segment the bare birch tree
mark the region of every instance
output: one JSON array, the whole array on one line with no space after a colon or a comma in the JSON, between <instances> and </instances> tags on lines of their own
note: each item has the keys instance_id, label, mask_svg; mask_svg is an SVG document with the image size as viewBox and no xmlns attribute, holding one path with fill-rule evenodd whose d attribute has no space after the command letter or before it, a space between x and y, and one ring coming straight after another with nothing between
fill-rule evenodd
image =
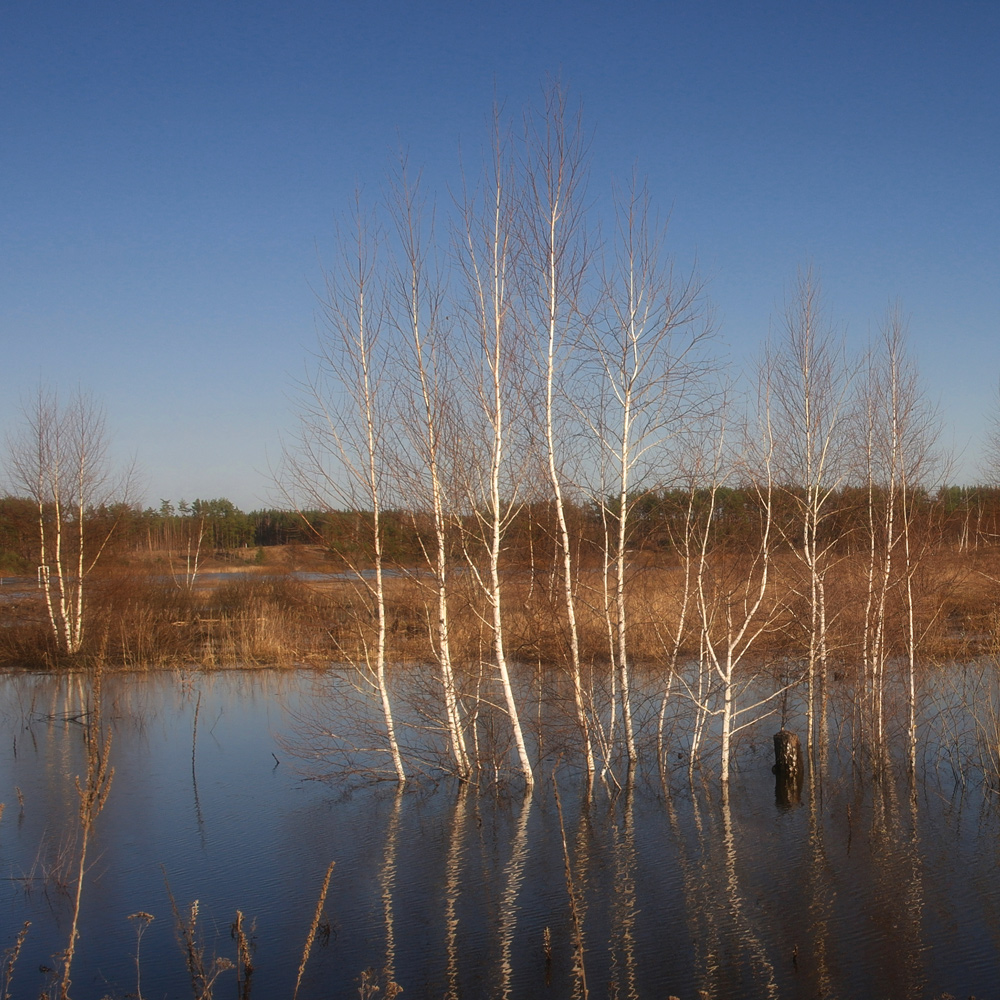
<instances>
[{"instance_id":1,"label":"bare birch tree","mask_svg":"<svg viewBox=\"0 0 1000 1000\"><path fill-rule=\"evenodd\" d=\"M695 710L689 759L689 775L697 759L707 714L707 695L711 680L700 666L691 680L679 674L681 650L690 629L698 629L697 583L703 574L709 537L706 533L708 524L702 519L714 512L716 485L723 480L724 422L726 407L723 402L715 416L723 418L722 426L713 427L711 419L702 424L682 456L680 472L686 480L686 501L682 511L677 511L670 526L670 545L678 560L682 578L681 594L673 630L657 627L666 656L668 673L661 698L658 726L657 747L661 770L665 762L664 727L668 703L675 680L679 680Z\"/></svg>"},{"instance_id":2,"label":"bare birch tree","mask_svg":"<svg viewBox=\"0 0 1000 1000\"><path fill-rule=\"evenodd\" d=\"M384 276L379 269L380 231L372 218L363 214L358 196L351 235L341 235L336 266L326 274L322 306L328 333L321 338L317 359L319 369L304 386L302 418L297 452L286 456L286 466L298 493L321 510L344 506L358 511L370 527L371 575L355 567L354 579L370 603L375 627L374 643L369 642L362 622L363 660L361 674L379 699L389 752L398 782L405 782L405 770L398 742L386 671L386 607L384 573L382 512L387 491L386 472L389 464L385 422L389 384L385 348L380 339L385 306Z\"/></svg>"},{"instance_id":3,"label":"bare birch tree","mask_svg":"<svg viewBox=\"0 0 1000 1000\"><path fill-rule=\"evenodd\" d=\"M520 769L529 789L534 780L512 684L504 634L500 558L503 537L516 504L517 475L511 475L514 458L511 439L514 417L522 402L523 339L516 323L511 300L515 245L515 184L500 112L494 111L493 134L479 197L467 195L463 207L463 225L459 235L461 264L465 274L468 299L466 304L467 332L471 353L466 374L472 400L469 417L483 429L478 454L469 454L469 503L480 524L487 565L482 571L474 553L470 553L469 568L482 589L488 605L494 661L511 727Z\"/></svg>"},{"instance_id":4,"label":"bare birch tree","mask_svg":"<svg viewBox=\"0 0 1000 1000\"><path fill-rule=\"evenodd\" d=\"M824 527L834 513L833 501L846 476L846 427L848 422L853 371L847 359L843 339L834 333L823 313L819 283L811 269L800 274L782 315L780 340L766 354L763 377L769 383L776 445L776 466L780 484L793 504L797 537L790 537L791 549L806 571L807 633L807 746L812 749L819 730L821 741L825 736L826 683L828 662L828 613L826 584L836 538L825 533Z\"/></svg>"},{"instance_id":5,"label":"bare birch tree","mask_svg":"<svg viewBox=\"0 0 1000 1000\"><path fill-rule=\"evenodd\" d=\"M865 633L872 692L874 732L879 752L885 737L885 670L891 652L888 608L890 594L899 593L895 602L902 610L903 633L899 650L905 667L906 735L911 770L915 767L916 737L916 674L918 649L927 625L918 623L915 580L928 540L919 538L915 526L917 506L942 479L942 461L935 449L939 426L937 413L922 391L917 367L906 350L906 324L898 304L888 310L880 331L880 348L873 361L867 409L874 417L872 466L879 478L868 487L870 508L881 498L881 518L872 510L868 523L878 526L877 535L879 571L868 573L872 582Z\"/></svg>"},{"instance_id":6,"label":"bare birch tree","mask_svg":"<svg viewBox=\"0 0 1000 1000\"><path fill-rule=\"evenodd\" d=\"M86 605L86 579L101 557L129 501L131 470L116 475L112 470L104 409L90 396L79 390L64 407L55 392L40 387L33 400L23 406L24 425L8 442L9 467L15 488L30 498L36 507L39 548L38 581L44 596L50 628L60 654L77 654L84 644ZM113 506L121 513L98 533L94 533L92 513Z\"/></svg>"},{"instance_id":7,"label":"bare birch tree","mask_svg":"<svg viewBox=\"0 0 1000 1000\"><path fill-rule=\"evenodd\" d=\"M602 389L596 412L589 416L599 444L602 474L598 500L613 528L610 559L613 581L607 612L613 626L614 662L627 757L631 766L637 759L631 702L626 593L630 512L643 487L655 485L663 473L665 444L680 433L704 402L706 365L700 350L711 331L706 318L700 314L702 287L693 275L678 280L664 249L665 230L652 217L648 190L634 177L629 188L616 194L615 236L605 271L602 303L603 315L595 328L593 357Z\"/></svg>"},{"instance_id":8,"label":"bare birch tree","mask_svg":"<svg viewBox=\"0 0 1000 1000\"><path fill-rule=\"evenodd\" d=\"M410 182L405 158L400 164L391 202L399 254L393 273L393 321L399 330L400 372L406 381L399 400L401 433L414 457L414 470L410 477L411 501L430 509L434 540L424 553L434 581L436 611L432 642L440 673L450 751L458 776L467 780L473 767L466 745L452 659L449 608L450 564L448 548L448 528L452 508L448 487L453 459L455 427L449 420L449 356L444 344L443 309L445 305L443 281L432 267L432 239L424 231L426 210L418 181Z\"/></svg>"},{"instance_id":9,"label":"bare birch tree","mask_svg":"<svg viewBox=\"0 0 1000 1000\"><path fill-rule=\"evenodd\" d=\"M721 784L725 796L730 778L733 736L758 721L781 691L770 691L743 703L759 672L749 664L759 638L775 626L780 609L768 598L774 552L774 486L773 471L774 439L770 419L770 403L765 394L761 400L759 438L743 437L738 458L729 454L722 431L713 464L707 502L700 512L698 550L693 586L700 631L699 676L696 689L688 688L699 719L719 718ZM732 500L739 492L753 505L746 510L745 539L732 551L732 539L720 545L715 536L716 515L727 494L725 483L728 478L743 483L743 490L727 492ZM703 723L697 726L691 754L696 753Z\"/></svg>"},{"instance_id":10,"label":"bare birch tree","mask_svg":"<svg viewBox=\"0 0 1000 1000\"><path fill-rule=\"evenodd\" d=\"M565 91L553 84L545 92L543 109L536 118L528 117L522 265L526 277L524 292L526 323L531 329L534 367L541 382L546 464L556 520L558 553L561 562L562 590L569 644L570 671L576 716L582 740L585 766L589 775L595 771L583 681L577 616L573 551L567 522L564 477L564 452L559 439L560 423L564 419L567 368L579 338L579 317L588 261L588 251L581 203L585 181L584 140L579 114L571 117Z\"/></svg>"},{"instance_id":11,"label":"bare birch tree","mask_svg":"<svg viewBox=\"0 0 1000 1000\"><path fill-rule=\"evenodd\" d=\"M923 631L917 620L915 578L924 549L915 533L916 502L941 475L940 457L935 452L938 424L937 414L922 392L917 369L906 350L906 325L898 306L890 308L881 327L878 349L871 352L864 394L862 436L866 478L868 565L862 651L866 685L865 709L866 735L871 755L882 760L886 737L886 670L894 651L901 655L905 668L906 728L911 767L914 763L916 740L916 676L917 654ZM892 648L892 606L902 609L903 636L897 649Z\"/></svg>"}]
</instances>

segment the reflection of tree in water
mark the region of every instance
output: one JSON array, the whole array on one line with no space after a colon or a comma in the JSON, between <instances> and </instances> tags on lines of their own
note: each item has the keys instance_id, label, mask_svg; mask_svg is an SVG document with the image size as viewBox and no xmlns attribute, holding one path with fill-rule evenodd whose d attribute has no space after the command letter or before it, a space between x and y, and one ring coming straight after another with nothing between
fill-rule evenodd
<instances>
[{"instance_id":1,"label":"reflection of tree in water","mask_svg":"<svg viewBox=\"0 0 1000 1000\"><path fill-rule=\"evenodd\" d=\"M468 798L470 794L469 786L464 782L459 785L449 823L449 834L444 883L445 889L444 921L445 949L447 968L447 990L444 1000L459 1000L459 955L458 940L459 920L457 908L461 884L461 862L464 844L465 824Z\"/></svg>"},{"instance_id":2,"label":"reflection of tree in water","mask_svg":"<svg viewBox=\"0 0 1000 1000\"><path fill-rule=\"evenodd\" d=\"M794 995L851 997L851 984L873 982L886 996L919 997L929 982L923 921L927 908L915 786L893 776L903 765L889 760L874 781L846 739L830 742L826 778L812 770L799 808L775 809L770 760L745 747L728 797L710 777L702 784L688 784L672 752L655 795L643 768L621 775L621 785L558 779L564 802L561 828L544 761L538 765L535 795L495 784L487 788L450 782L409 792L384 819L385 852L377 872L386 928L386 975L411 990L418 979L434 983L435 995L513 997L544 987L554 997L612 996L631 999L703 993L723 1000ZM414 799L436 803L435 843L423 853L435 873L427 889L413 889L399 851L409 854L407 806ZM420 898L437 900L420 926L422 950L404 941ZM654 852L646 848L658 810L663 837Z\"/></svg>"},{"instance_id":3,"label":"reflection of tree in water","mask_svg":"<svg viewBox=\"0 0 1000 1000\"><path fill-rule=\"evenodd\" d=\"M465 784L438 789L450 798L434 819L435 838L416 848L410 835L415 821L430 829L409 807L439 794L397 793L385 818L377 878L384 932L384 953L377 955L378 980L415 990L420 982L447 999L481 995L505 1000L543 990L552 997L608 996L625 1000L700 994L726 1000L804 995L827 998L851 996L849 984L872 981L884 995L907 999L925 995L922 870L915 799L892 787L870 788L853 799L849 780L826 793L810 785L808 801L799 810L776 810L767 778L760 783L761 802L750 804L744 787L716 799L705 785L683 795L666 787L659 805L641 776L615 788L561 782L559 807L545 782L535 794L484 793ZM419 855L428 867L419 876L427 890L408 883L408 868ZM659 808L663 839L649 854L645 844ZM850 832L843 825L848 800L853 808ZM425 890L437 901L422 903Z\"/></svg>"},{"instance_id":4,"label":"reflection of tree in water","mask_svg":"<svg viewBox=\"0 0 1000 1000\"><path fill-rule=\"evenodd\" d=\"M573 976L573 998L588 996L586 970L587 953L585 931L587 911L586 891L589 883L591 866L591 845L593 838L591 818L591 801L592 783L588 775L582 794L575 843L575 860L571 857L566 858L567 891L570 895L573 907L574 937ZM562 819L560 808L560 824Z\"/></svg>"},{"instance_id":5,"label":"reflection of tree in water","mask_svg":"<svg viewBox=\"0 0 1000 1000\"><path fill-rule=\"evenodd\" d=\"M666 760L657 787L641 767L617 787L562 764L558 778L561 818L552 777L541 762L533 796L518 788L480 787L451 780L335 789L309 801L307 823L293 811L285 819L274 871L261 876L264 894L278 893L277 880L294 873L294 853L332 855L339 865L326 906L334 930L314 955L307 995L356 996L360 973L386 997L390 981L401 984L407 995L458 998L595 997L643 1000L666 998L736 1000L800 996L825 1000L930 1000L943 994L989 996L984 980L995 970L1000 907L995 878L1000 815L989 790L967 781L952 794L952 775L945 766L911 780L903 747L874 778L848 738L830 743L830 775L810 775L799 807L775 808L769 755L743 753L727 800L719 797L719 783L686 784L686 761ZM17 764L31 779L23 826L57 823L44 789L70 796L81 753L75 678L37 684L19 699L50 722L18 735ZM206 852L219 845L216 750L228 750L226 732L210 739L213 691L206 685L194 742L195 692L170 691L176 724L177 811L196 850L201 830L191 812L193 752L204 819ZM279 969L277 956L302 950L301 920L276 929L278 908L294 917L313 905L313 885L302 899L276 896L273 908L236 896L261 927L258 983L265 994ZM102 826L102 901L112 898L122 824ZM123 762L136 756L129 739L148 741L156 726L141 734L117 721ZM215 890L196 884L208 915ZM97 915L85 929L88 948L100 929ZM217 953L231 955L224 924ZM136 768L133 780L148 780L148 768ZM119 706L116 677L108 699ZM275 780L289 768L284 756Z\"/></svg>"},{"instance_id":6,"label":"reflection of tree in water","mask_svg":"<svg viewBox=\"0 0 1000 1000\"><path fill-rule=\"evenodd\" d=\"M898 787L892 775L888 773L871 784L869 847L872 870L872 896L868 914L874 933L869 939L874 945L881 941L881 961L873 962L882 980L881 987L888 995L910 999L924 996L926 977L923 966L923 884L918 825L918 807L916 789L912 782L908 782L906 801L901 801Z\"/></svg>"},{"instance_id":7,"label":"reflection of tree in water","mask_svg":"<svg viewBox=\"0 0 1000 1000\"><path fill-rule=\"evenodd\" d=\"M612 797L608 814L611 821L611 841L616 892L613 899L610 948L611 966L610 996L637 1000L639 994L636 979L636 943L635 936L637 913L635 877L637 866L634 820L635 771L630 767L627 772L623 789ZM619 800L621 804L621 818L617 817Z\"/></svg>"},{"instance_id":8,"label":"reflection of tree in water","mask_svg":"<svg viewBox=\"0 0 1000 1000\"><path fill-rule=\"evenodd\" d=\"M510 858L505 870L505 885L500 902L499 919L499 962L500 982L499 995L506 1000L511 996L512 946L517 918L519 896L528 848L528 820L532 799L531 789L529 785L521 802Z\"/></svg>"},{"instance_id":9,"label":"reflection of tree in water","mask_svg":"<svg viewBox=\"0 0 1000 1000\"><path fill-rule=\"evenodd\" d=\"M740 874L736 835L729 796L724 796L716 807L709 802L706 811L696 790L690 799L691 823L683 823L675 804L668 798L668 816L678 844L678 858L687 905L688 924L694 948L694 975L702 996L739 996L743 990L747 996L775 997L781 995L774 962L771 956L773 945L767 940L756 904L750 905ZM689 847L687 842L692 836L694 841ZM755 984L751 992L748 982Z\"/></svg>"},{"instance_id":10,"label":"reflection of tree in water","mask_svg":"<svg viewBox=\"0 0 1000 1000\"><path fill-rule=\"evenodd\" d=\"M808 953L813 966L817 996L825 997L834 996L833 978L829 958L830 942L829 937L835 893L835 876L826 857L825 828L822 820L823 810L823 784L815 779L816 771L809 785L808 809L809 813L809 860L806 881L806 903L810 916L807 924L808 940ZM796 971L800 971L797 941L794 945L793 957ZM821 747L826 747L826 740L820 734L819 741Z\"/></svg>"},{"instance_id":11,"label":"reflection of tree in water","mask_svg":"<svg viewBox=\"0 0 1000 1000\"><path fill-rule=\"evenodd\" d=\"M703 898L707 895L702 880L704 873L695 853L690 851L682 828L676 800L668 786L666 772L661 769L661 779L667 815L672 836L677 848L677 862L680 869L683 892L683 900L687 913L687 923L690 929L694 967L698 970L707 970L711 963L710 958L719 952L717 923L703 907ZM695 806L694 813L695 822L700 824L700 813ZM704 994L704 976L699 975L698 980Z\"/></svg>"},{"instance_id":12,"label":"reflection of tree in water","mask_svg":"<svg viewBox=\"0 0 1000 1000\"><path fill-rule=\"evenodd\" d=\"M723 785L723 793L721 802L725 859L726 897L736 936L741 942L759 983L763 986L768 997L779 996L773 963L769 957L767 947L758 932L756 922L749 917L749 909L742 890L737 870L737 857L730 798L727 787Z\"/></svg>"},{"instance_id":13,"label":"reflection of tree in water","mask_svg":"<svg viewBox=\"0 0 1000 1000\"><path fill-rule=\"evenodd\" d=\"M386 992L390 993L395 983L396 949L395 926L393 910L393 896L395 889L397 869L397 852L403 791L403 786L399 785L396 790L391 813L386 833L386 843L383 863L378 878L381 894L385 927L385 956L383 970Z\"/></svg>"}]
</instances>

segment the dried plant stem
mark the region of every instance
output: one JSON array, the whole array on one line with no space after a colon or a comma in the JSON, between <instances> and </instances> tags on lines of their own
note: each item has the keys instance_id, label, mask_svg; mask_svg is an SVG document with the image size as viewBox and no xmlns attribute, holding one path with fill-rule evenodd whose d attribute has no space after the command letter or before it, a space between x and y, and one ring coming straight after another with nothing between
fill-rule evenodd
<instances>
[{"instance_id":1,"label":"dried plant stem","mask_svg":"<svg viewBox=\"0 0 1000 1000\"><path fill-rule=\"evenodd\" d=\"M87 768L85 782L81 785L79 776L74 780L80 801L80 848L70 932L67 948L62 957L62 970L59 989L59 1000L68 1000L71 981L70 976L77 938L84 877L90 839L96 820L107 800L114 774L114 768L109 766L112 737L110 730L104 735L101 719L101 700L100 679L99 674L94 683L90 719L86 732Z\"/></svg>"},{"instance_id":2,"label":"dried plant stem","mask_svg":"<svg viewBox=\"0 0 1000 1000\"><path fill-rule=\"evenodd\" d=\"M128 919L136 924L137 942L135 957L136 975L136 995L139 1000L143 1000L141 988L140 950L142 937L151 922L155 919L153 915L144 911L140 911L129 915Z\"/></svg>"},{"instance_id":3,"label":"dried plant stem","mask_svg":"<svg viewBox=\"0 0 1000 1000\"><path fill-rule=\"evenodd\" d=\"M26 920L13 945L4 952L4 959L2 973L2 983L3 987L2 1000L11 1000L12 995L10 990L14 969L18 959L31 922Z\"/></svg>"},{"instance_id":4,"label":"dried plant stem","mask_svg":"<svg viewBox=\"0 0 1000 1000\"><path fill-rule=\"evenodd\" d=\"M195 710L194 717L192 741L192 756L191 760L192 776L196 784L196 753L197 737L198 721L200 709L201 693L199 689Z\"/></svg>"},{"instance_id":5,"label":"dried plant stem","mask_svg":"<svg viewBox=\"0 0 1000 1000\"><path fill-rule=\"evenodd\" d=\"M302 959L299 968L292 1000L296 1000L301 981L309 958L324 907L331 877L336 862L332 861L328 867L303 951Z\"/></svg>"},{"instance_id":6,"label":"dried plant stem","mask_svg":"<svg viewBox=\"0 0 1000 1000\"><path fill-rule=\"evenodd\" d=\"M179 941L184 951L195 1000L212 1000L214 983L220 974L234 967L228 958L214 956L210 964L206 969L204 949L198 942L197 921L199 910L199 900L194 900L191 905L189 915L186 920L181 917L168 882L167 890L174 915Z\"/></svg>"},{"instance_id":7,"label":"dried plant stem","mask_svg":"<svg viewBox=\"0 0 1000 1000\"><path fill-rule=\"evenodd\" d=\"M236 940L238 957L237 964L237 992L239 1000L249 1000L251 992L251 982L254 969L252 958L252 942L244 930L242 911L236 910L236 919L233 925L233 936ZM251 936L254 930L251 926Z\"/></svg>"}]
</instances>

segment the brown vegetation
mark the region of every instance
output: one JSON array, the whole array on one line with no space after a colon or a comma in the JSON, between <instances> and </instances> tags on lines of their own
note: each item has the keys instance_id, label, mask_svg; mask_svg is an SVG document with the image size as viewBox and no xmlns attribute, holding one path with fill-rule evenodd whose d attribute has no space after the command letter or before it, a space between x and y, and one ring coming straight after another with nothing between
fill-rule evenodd
<instances>
[{"instance_id":1,"label":"brown vegetation","mask_svg":"<svg viewBox=\"0 0 1000 1000\"><path fill-rule=\"evenodd\" d=\"M142 669L195 664L205 666L314 665L362 659L376 627L369 595L342 565L339 572L320 547L269 549L265 566L210 560L192 587L186 588L164 573L162 564L144 557L106 567L92 583L89 635L76 663ZM918 631L926 660L967 659L994 645L1000 624L1000 549L983 545L970 552L943 545L925 555L915 580ZM514 660L553 667L565 666L569 651L564 607L550 560L525 564L515 555L504 569L506 631ZM684 571L674 554L639 551L629 565L630 645L636 663L665 663L678 623ZM430 663L435 594L424 569L419 568L386 574L387 653L391 663ZM27 579L5 580L0 615L0 662L14 667L69 665L52 644L42 602ZM808 644L804 567L790 551L777 554L762 616L774 622L757 644L758 658L802 658ZM840 670L852 668L860 656L865 565L863 552L845 551L833 565L828 582L831 657ZM488 655L490 637L485 598L470 579L456 574L451 604L453 653L457 663L475 664ZM580 654L584 664L605 666L610 659L600 570L582 569L577 586ZM889 632L902 642L904 607L900 599L889 605ZM680 652L689 658L698 656L698 629L686 631Z\"/></svg>"}]
</instances>

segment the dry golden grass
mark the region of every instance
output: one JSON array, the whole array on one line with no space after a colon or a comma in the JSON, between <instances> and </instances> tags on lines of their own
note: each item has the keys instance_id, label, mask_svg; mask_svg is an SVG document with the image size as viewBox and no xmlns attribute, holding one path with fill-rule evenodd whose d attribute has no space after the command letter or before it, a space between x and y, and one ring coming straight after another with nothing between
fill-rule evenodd
<instances>
[{"instance_id":1,"label":"dry golden grass","mask_svg":"<svg viewBox=\"0 0 1000 1000\"><path fill-rule=\"evenodd\" d=\"M187 664L208 666L321 664L336 660L361 662L375 647L377 636L373 597L364 581L347 575L308 583L286 572L296 564L331 571L321 554L299 548L278 556L281 567L254 567L222 582L205 575L189 590L148 560L117 566L89 583L84 652L76 660L137 669ZM1000 629L1000 550L934 551L924 554L912 579L916 630L922 654L936 660L967 658L996 645ZM556 666L568 663L569 636L560 580L547 568L511 567L504 573L503 608L506 648L511 659ZM674 557L657 561L647 555L630 570L627 594L629 655L635 662L666 663L673 651L683 599L684 572ZM802 562L786 551L773 562L765 599L754 621L766 627L754 646L756 657L800 657L808 647L809 623L808 579ZM391 662L419 663L433 660L437 594L426 571L386 574L387 654ZM826 579L830 655L845 666L859 658L868 574L864 553L842 557L831 566ZM474 666L491 658L491 613L484 594L467 570L452 574L449 609L452 653L456 663ZM42 602L33 595L0 604L0 662L28 666L58 666ZM583 663L600 665L610 658L604 586L600 570L585 569L576 583L578 626ZM709 598L730 604L738 616L753 587L747 588L749 566L734 558L715 562ZM886 602L888 631L894 651L904 648L906 623L905 584L897 577ZM692 595L680 644L681 657L698 655L697 611Z\"/></svg>"}]
</instances>

